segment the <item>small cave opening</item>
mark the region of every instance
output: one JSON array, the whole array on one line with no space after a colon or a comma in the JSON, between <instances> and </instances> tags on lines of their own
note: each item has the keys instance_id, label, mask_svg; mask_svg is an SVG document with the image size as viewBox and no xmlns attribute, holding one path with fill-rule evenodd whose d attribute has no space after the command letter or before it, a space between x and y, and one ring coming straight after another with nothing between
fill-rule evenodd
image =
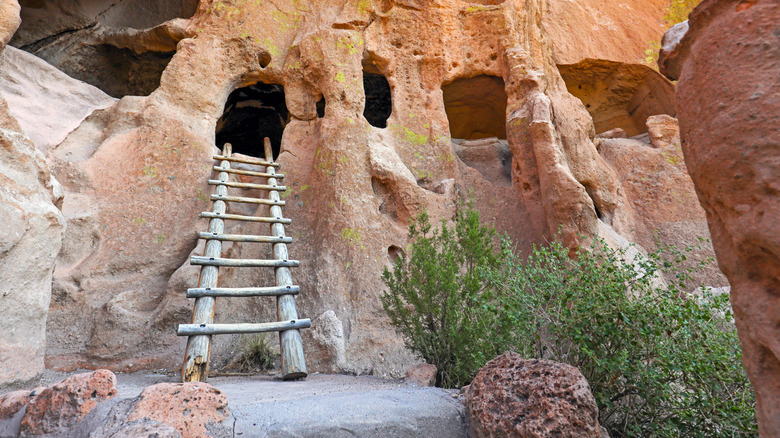
<instances>
[{"instance_id":1,"label":"small cave opening","mask_svg":"<svg viewBox=\"0 0 780 438\"><path fill-rule=\"evenodd\" d=\"M627 137L637 137L647 132L646 121L649 116L661 114L675 115L675 92L674 85L659 73L644 65L627 64L605 60L587 59L576 64L558 65L559 72L564 80L569 93L580 99L592 118L597 135L617 129L622 130Z\"/></svg>"},{"instance_id":2,"label":"small cave opening","mask_svg":"<svg viewBox=\"0 0 780 438\"><path fill-rule=\"evenodd\" d=\"M317 117L322 119L325 115L326 102L324 96L321 96L319 100L316 103L316 109Z\"/></svg>"},{"instance_id":3,"label":"small cave opening","mask_svg":"<svg viewBox=\"0 0 780 438\"><path fill-rule=\"evenodd\" d=\"M396 263L397 260L402 257L404 253L402 249L398 246L394 245L390 245L388 248L388 256L391 263Z\"/></svg>"},{"instance_id":4,"label":"small cave opening","mask_svg":"<svg viewBox=\"0 0 780 438\"><path fill-rule=\"evenodd\" d=\"M387 121L392 112L392 104L391 89L388 81L384 75L363 70L363 82L365 93L365 101L364 116L369 123L374 127L383 128L387 128Z\"/></svg>"},{"instance_id":5,"label":"small cave opening","mask_svg":"<svg viewBox=\"0 0 780 438\"><path fill-rule=\"evenodd\" d=\"M443 85L442 89L445 108L450 128L450 134L452 138L469 140L474 140L493 137L500 139L506 139L506 117L507 97L503 79L495 76L480 75L472 78L457 79L451 83Z\"/></svg>"},{"instance_id":6,"label":"small cave opening","mask_svg":"<svg viewBox=\"0 0 780 438\"><path fill-rule=\"evenodd\" d=\"M221 148L226 143L231 143L233 152L256 157L265 157L263 141L265 137L270 138L273 151L273 159L277 158L281 150L281 142L284 129L290 119L290 115L286 105L284 89L282 85L258 82L254 84L234 90L228 97L223 114L217 122L216 131L216 145Z\"/></svg>"}]
</instances>

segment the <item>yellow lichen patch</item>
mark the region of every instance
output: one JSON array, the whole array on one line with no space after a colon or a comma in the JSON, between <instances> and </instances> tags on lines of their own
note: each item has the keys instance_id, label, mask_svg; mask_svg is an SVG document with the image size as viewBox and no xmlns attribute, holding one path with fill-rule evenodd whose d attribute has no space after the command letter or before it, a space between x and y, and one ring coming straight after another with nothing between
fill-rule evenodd
<instances>
[{"instance_id":1,"label":"yellow lichen patch","mask_svg":"<svg viewBox=\"0 0 780 438\"><path fill-rule=\"evenodd\" d=\"M358 247L362 249L365 247L362 243L362 235L361 230L357 229L345 228L341 230L341 239L348 241L349 245Z\"/></svg>"}]
</instances>

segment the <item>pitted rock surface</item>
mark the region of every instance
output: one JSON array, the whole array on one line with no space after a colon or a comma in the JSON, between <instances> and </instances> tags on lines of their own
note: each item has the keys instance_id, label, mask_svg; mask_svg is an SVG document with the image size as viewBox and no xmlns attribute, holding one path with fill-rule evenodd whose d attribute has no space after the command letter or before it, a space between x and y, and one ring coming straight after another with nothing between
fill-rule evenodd
<instances>
[{"instance_id":1,"label":"pitted rock surface","mask_svg":"<svg viewBox=\"0 0 780 438\"><path fill-rule=\"evenodd\" d=\"M98 403L116 396L117 392L116 383L116 376L108 370L98 370L93 372L75 375L59 383L44 389L28 403L26 413L22 419L21 428L22 435L36 435L61 432L74 425L91 411Z\"/></svg>"},{"instance_id":2,"label":"pitted rock surface","mask_svg":"<svg viewBox=\"0 0 780 438\"><path fill-rule=\"evenodd\" d=\"M661 67L671 78L679 74L678 91L678 114L685 160L699 199L706 213L719 266L731 284L731 300L743 354L743 362L756 392L760 436L780 437L780 339L776 330L780 323L780 204L780 87L780 4L773 0L705 0L689 15L689 28L678 47L670 52Z\"/></svg>"},{"instance_id":3,"label":"pitted rock surface","mask_svg":"<svg viewBox=\"0 0 780 438\"><path fill-rule=\"evenodd\" d=\"M516 353L508 352L488 362L478 373L466 391L466 404L473 434L478 438L493 437L540 438L544 437L601 438L601 429L598 422L598 409L587 381L577 369L569 365L545 360L526 360Z\"/></svg>"}]
</instances>

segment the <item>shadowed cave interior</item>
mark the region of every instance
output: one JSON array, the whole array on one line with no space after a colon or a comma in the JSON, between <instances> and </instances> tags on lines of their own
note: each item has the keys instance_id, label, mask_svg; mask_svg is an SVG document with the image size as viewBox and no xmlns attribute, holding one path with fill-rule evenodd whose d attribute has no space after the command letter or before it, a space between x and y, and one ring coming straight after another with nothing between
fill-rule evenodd
<instances>
[{"instance_id":1,"label":"shadowed cave interior","mask_svg":"<svg viewBox=\"0 0 780 438\"><path fill-rule=\"evenodd\" d=\"M273 159L277 158L281 149L281 140L284 129L290 118L285 99L285 95L283 85L258 83L237 89L231 93L225 105L224 113L217 122L216 133L216 143L221 149L225 143L232 143L233 152L258 157L265 157L263 142L264 137L270 138L273 151Z\"/></svg>"}]
</instances>

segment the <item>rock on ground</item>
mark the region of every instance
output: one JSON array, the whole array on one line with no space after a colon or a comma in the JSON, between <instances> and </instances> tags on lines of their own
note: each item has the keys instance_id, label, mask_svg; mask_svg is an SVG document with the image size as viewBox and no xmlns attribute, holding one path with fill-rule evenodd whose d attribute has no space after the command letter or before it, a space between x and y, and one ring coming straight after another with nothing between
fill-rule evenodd
<instances>
[{"instance_id":1,"label":"rock on ground","mask_svg":"<svg viewBox=\"0 0 780 438\"><path fill-rule=\"evenodd\" d=\"M118 396L100 402L78 421L72 421L69 427L57 429L56 436L68 438L171 437L282 437L299 436L412 438L422 436L434 438L468 437L464 406L454 396L455 392L434 388L424 388L395 381L374 378L339 375L312 375L304 381L287 382L264 376L211 378L212 385L203 383L171 383L169 376L136 374L130 375L118 374ZM7 419L0 417L0 437L19 437L20 415ZM42 431L38 430L22 436L33 436ZM24 394L14 394L12 398L24 398ZM0 398L0 407L5 402Z\"/></svg>"},{"instance_id":2,"label":"rock on ground","mask_svg":"<svg viewBox=\"0 0 780 438\"><path fill-rule=\"evenodd\" d=\"M21 422L21 434L26 435L62 434L77 423L93 409L99 403L117 395L116 378L112 372L105 370L98 370L93 372L75 375L59 383L38 392L29 402Z\"/></svg>"},{"instance_id":3,"label":"rock on ground","mask_svg":"<svg viewBox=\"0 0 780 438\"><path fill-rule=\"evenodd\" d=\"M421 386L432 386L436 383L437 367L432 364L418 364L407 369L404 381Z\"/></svg>"},{"instance_id":4,"label":"rock on ground","mask_svg":"<svg viewBox=\"0 0 780 438\"><path fill-rule=\"evenodd\" d=\"M731 284L731 299L743 353L743 362L757 394L757 415L761 437L780 437L780 338L777 331L780 321L780 181L780 61L780 4L773 0L705 0L690 14L688 31L662 67L670 69L669 76L675 76L679 67L678 112L686 164L707 217L719 265Z\"/></svg>"},{"instance_id":5,"label":"rock on ground","mask_svg":"<svg viewBox=\"0 0 780 438\"><path fill-rule=\"evenodd\" d=\"M472 431L476 437L496 437L539 438L544 437L601 438L602 432L598 420L598 409L587 381L578 369L566 364L536 359L526 360L516 353L508 352L488 362L478 373L466 390L466 404Z\"/></svg>"}]
</instances>

